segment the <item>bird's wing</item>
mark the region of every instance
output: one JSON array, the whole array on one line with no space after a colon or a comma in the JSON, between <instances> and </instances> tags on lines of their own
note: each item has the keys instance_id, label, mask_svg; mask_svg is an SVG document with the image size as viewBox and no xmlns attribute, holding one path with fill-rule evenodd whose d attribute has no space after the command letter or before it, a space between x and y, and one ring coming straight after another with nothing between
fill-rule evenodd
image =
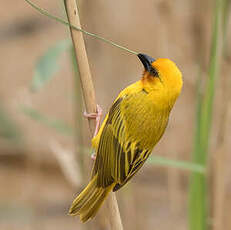
<instances>
[{"instance_id":1,"label":"bird's wing","mask_svg":"<svg viewBox=\"0 0 231 230\"><path fill-rule=\"evenodd\" d=\"M114 188L117 190L129 180L140 168L149 155L152 149L143 149L139 148L139 141L132 141L127 138L126 133L126 120L125 118L126 114L121 113L121 106L130 106L128 103L132 101L130 97L135 95L126 95L118 98L114 103L110 110L106 120L103 127L97 149L97 156L93 171L93 173L98 175L97 185L101 187L106 187L115 182L118 185ZM140 94L144 94L141 91Z\"/></svg>"}]
</instances>

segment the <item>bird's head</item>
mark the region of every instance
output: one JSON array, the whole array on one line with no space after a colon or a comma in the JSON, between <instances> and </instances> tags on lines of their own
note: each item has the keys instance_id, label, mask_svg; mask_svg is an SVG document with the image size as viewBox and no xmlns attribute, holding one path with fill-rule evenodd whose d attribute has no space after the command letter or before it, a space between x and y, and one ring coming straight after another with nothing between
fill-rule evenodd
<instances>
[{"instance_id":1,"label":"bird's head","mask_svg":"<svg viewBox=\"0 0 231 230\"><path fill-rule=\"evenodd\" d=\"M142 79L143 84L147 91L159 91L163 91L167 92L170 97L177 97L181 91L182 85L183 84L181 71L178 68L174 62L166 58L160 58L156 59L156 60L149 56L144 54L138 54L138 56L144 67L144 71Z\"/></svg>"}]
</instances>

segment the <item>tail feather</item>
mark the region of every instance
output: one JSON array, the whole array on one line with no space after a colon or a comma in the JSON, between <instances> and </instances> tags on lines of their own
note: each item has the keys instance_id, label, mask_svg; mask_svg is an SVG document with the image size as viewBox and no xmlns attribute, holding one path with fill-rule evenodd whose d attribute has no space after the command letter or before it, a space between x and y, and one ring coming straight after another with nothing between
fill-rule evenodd
<instances>
[{"instance_id":1,"label":"tail feather","mask_svg":"<svg viewBox=\"0 0 231 230\"><path fill-rule=\"evenodd\" d=\"M111 185L105 188L99 187L97 187L97 175L95 175L92 179L87 186L79 195L73 202L71 207L69 211L69 214L74 216L76 215L80 215L81 222L85 222L89 219L94 217L104 201L108 194L112 189L114 185L114 184Z\"/></svg>"}]
</instances>

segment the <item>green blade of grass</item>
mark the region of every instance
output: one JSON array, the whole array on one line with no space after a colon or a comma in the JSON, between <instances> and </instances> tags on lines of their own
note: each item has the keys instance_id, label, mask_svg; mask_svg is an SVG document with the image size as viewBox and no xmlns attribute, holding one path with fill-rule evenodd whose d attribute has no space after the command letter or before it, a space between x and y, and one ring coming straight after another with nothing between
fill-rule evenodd
<instances>
[{"instance_id":1,"label":"green blade of grass","mask_svg":"<svg viewBox=\"0 0 231 230\"><path fill-rule=\"evenodd\" d=\"M64 121L53 118L50 118L42 114L38 111L30 107L26 106L22 106L21 109L23 113L32 119L45 125L52 128L63 135L72 136L74 135L73 129L66 123Z\"/></svg>"},{"instance_id":2,"label":"green blade of grass","mask_svg":"<svg viewBox=\"0 0 231 230\"><path fill-rule=\"evenodd\" d=\"M198 164L191 162L175 160L170 159L158 156L151 156L150 158L149 156L148 163L149 163L157 165L164 166L172 167L184 170L188 170L194 172L201 173L199 174L204 174L205 172L205 168L199 164Z\"/></svg>"},{"instance_id":3,"label":"green blade of grass","mask_svg":"<svg viewBox=\"0 0 231 230\"><path fill-rule=\"evenodd\" d=\"M79 28L73 25L69 24L69 22L63 19L58 17L51 14L46 10L40 7L31 1L29 0L24 0L36 10L40 13L60 23L70 27L87 35L95 38L111 45L125 51L135 55L138 55L138 52L132 50L118 44L114 42L96 34L92 33L89 32L81 28Z\"/></svg>"},{"instance_id":4,"label":"green blade of grass","mask_svg":"<svg viewBox=\"0 0 231 230\"><path fill-rule=\"evenodd\" d=\"M218 75L219 67L219 63L221 51L222 34L220 30L221 26L222 12L222 8L223 0L216 0L215 9L215 19L213 25L212 43L211 50L210 62L208 74L209 77L207 83L207 85L203 99L200 94L198 95L197 112L197 116L195 138L193 156L193 161L207 168L207 164L209 145L210 133L211 129L213 106L214 96L216 88L216 80ZM206 176L198 173L193 173L190 179L189 194L189 224L190 230L204 230L208 229L208 202L207 183Z\"/></svg>"},{"instance_id":5,"label":"green blade of grass","mask_svg":"<svg viewBox=\"0 0 231 230\"><path fill-rule=\"evenodd\" d=\"M21 135L17 124L12 120L7 112L3 106L0 106L0 137L5 139L7 140L14 141L18 142L20 139Z\"/></svg>"},{"instance_id":6,"label":"green blade of grass","mask_svg":"<svg viewBox=\"0 0 231 230\"><path fill-rule=\"evenodd\" d=\"M59 63L58 62L61 55L64 52L69 48L71 47L71 41L68 39L60 41L59 41L53 46L49 48L46 52L38 61L35 68L35 72L32 80L31 89L34 92L39 90L43 87L44 87L47 82L59 71L60 67Z\"/></svg>"},{"instance_id":7,"label":"green blade of grass","mask_svg":"<svg viewBox=\"0 0 231 230\"><path fill-rule=\"evenodd\" d=\"M205 192L205 179L204 175L200 175L197 173L193 173L190 178L189 195L189 220L190 230L195 229L205 229L206 227L206 208L205 210L206 204L205 199L206 195ZM202 101L201 82L202 84L201 78L202 80L202 72L200 67L200 71L198 75L197 88L197 96L196 119L196 125L194 141L193 162L197 163L202 164L201 159L201 146L201 119ZM206 167L205 163L203 166Z\"/></svg>"}]
</instances>

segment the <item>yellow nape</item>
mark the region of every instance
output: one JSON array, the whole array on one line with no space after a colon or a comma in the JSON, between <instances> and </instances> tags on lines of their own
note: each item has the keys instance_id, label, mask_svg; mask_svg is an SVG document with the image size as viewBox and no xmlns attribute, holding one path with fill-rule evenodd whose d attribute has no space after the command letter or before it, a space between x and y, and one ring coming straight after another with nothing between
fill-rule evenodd
<instances>
[{"instance_id":1,"label":"yellow nape","mask_svg":"<svg viewBox=\"0 0 231 230\"><path fill-rule=\"evenodd\" d=\"M153 93L153 98L155 98L156 102L161 104L169 104L169 102L173 105L170 107L172 107L180 93L183 85L182 76L181 72L178 68L174 62L166 58L159 58L152 63L152 66L158 74L159 75L153 75L153 74L146 71L144 71L143 77L141 81L145 90Z\"/></svg>"},{"instance_id":2,"label":"yellow nape","mask_svg":"<svg viewBox=\"0 0 231 230\"><path fill-rule=\"evenodd\" d=\"M152 63L153 69L154 67L157 71L160 78L163 82L169 89L170 90L175 90L180 92L182 87L183 82L182 79L182 74L174 62L169 59L165 58L160 58L158 59Z\"/></svg>"}]
</instances>

